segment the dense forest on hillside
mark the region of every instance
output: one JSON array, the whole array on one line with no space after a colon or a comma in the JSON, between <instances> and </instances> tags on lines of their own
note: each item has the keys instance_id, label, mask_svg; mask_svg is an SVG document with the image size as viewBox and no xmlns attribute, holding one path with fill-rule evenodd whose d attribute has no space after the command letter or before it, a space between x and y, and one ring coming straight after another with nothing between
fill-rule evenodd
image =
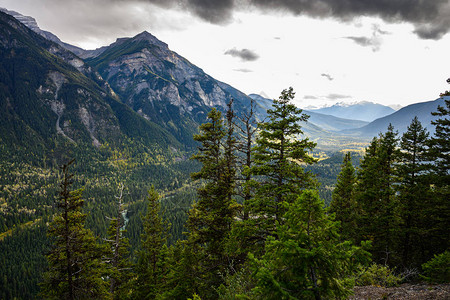
<instances>
[{"instance_id":1,"label":"dense forest on hillside","mask_svg":"<svg viewBox=\"0 0 450 300\"><path fill-rule=\"evenodd\" d=\"M363 155L357 152L338 153L321 160L314 158L314 143L302 136L301 124L309 118L290 102L294 95L292 89L286 89L274 103L265 121L256 123L251 109L242 115L236 115L231 101L225 114L213 109L195 137L199 147L190 160L190 152L177 154L184 159L175 159L166 153L141 149L142 144L129 141L121 147L110 147L106 144L86 156L86 148L58 141L59 160L21 159L31 155L29 151L1 152L0 179L0 211L1 299L81 299L90 298L103 299L346 299L355 284L393 285L407 280L449 281L448 229L449 225L449 101L436 112L435 134L430 136L415 117L406 132L400 137L392 126L373 139Z\"/></svg>"}]
</instances>

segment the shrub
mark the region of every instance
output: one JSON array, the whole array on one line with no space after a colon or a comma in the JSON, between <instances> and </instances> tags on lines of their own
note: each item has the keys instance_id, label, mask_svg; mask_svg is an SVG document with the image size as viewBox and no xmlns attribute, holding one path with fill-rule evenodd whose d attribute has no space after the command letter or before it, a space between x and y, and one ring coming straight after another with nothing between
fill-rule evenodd
<instances>
[{"instance_id":1,"label":"shrub","mask_svg":"<svg viewBox=\"0 0 450 300\"><path fill-rule=\"evenodd\" d=\"M389 287L396 286L403 279L399 276L395 275L394 271L387 266L380 265L376 264L373 264L367 268L361 270L357 278L356 283L358 286L373 285L378 286Z\"/></svg>"},{"instance_id":2,"label":"shrub","mask_svg":"<svg viewBox=\"0 0 450 300\"><path fill-rule=\"evenodd\" d=\"M445 251L445 252L435 256L430 260L422 265L424 275L420 276L429 282L438 283L446 283L450 282L450 251Z\"/></svg>"}]
</instances>

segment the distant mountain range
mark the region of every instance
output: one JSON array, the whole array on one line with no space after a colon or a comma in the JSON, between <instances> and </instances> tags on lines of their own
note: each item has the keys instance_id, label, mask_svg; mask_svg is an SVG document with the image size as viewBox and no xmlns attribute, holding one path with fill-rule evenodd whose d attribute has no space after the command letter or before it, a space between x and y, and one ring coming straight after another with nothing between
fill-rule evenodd
<instances>
[{"instance_id":1,"label":"distant mountain range","mask_svg":"<svg viewBox=\"0 0 450 300\"><path fill-rule=\"evenodd\" d=\"M391 114L381 118L379 118L368 124L360 128L349 129L342 131L343 134L347 134L363 136L376 136L378 133L386 131L389 124L392 124L397 131L401 134L406 131L414 116L417 116L419 120L428 131L432 133L434 132L434 126L430 124L432 120L436 120L437 117L431 115L431 112L436 112L438 106L445 106L444 99L450 99L450 97L444 97L436 100L412 104L402 108L399 110Z\"/></svg>"},{"instance_id":2,"label":"distant mountain range","mask_svg":"<svg viewBox=\"0 0 450 300\"><path fill-rule=\"evenodd\" d=\"M376 119L386 116L395 112L395 110L388 106L383 105L370 102L363 101L355 104L349 104L339 103L332 106L318 109L313 109L309 111L330 115L341 118L348 119L359 120L369 122L373 121Z\"/></svg>"}]
</instances>

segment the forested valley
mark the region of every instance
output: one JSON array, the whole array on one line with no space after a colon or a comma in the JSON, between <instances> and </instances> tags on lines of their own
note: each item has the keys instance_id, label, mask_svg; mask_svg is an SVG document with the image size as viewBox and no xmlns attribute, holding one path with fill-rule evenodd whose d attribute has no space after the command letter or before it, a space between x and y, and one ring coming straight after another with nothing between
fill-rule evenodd
<instances>
[{"instance_id":1,"label":"forested valley","mask_svg":"<svg viewBox=\"0 0 450 300\"><path fill-rule=\"evenodd\" d=\"M400 137L392 126L373 139L358 163L358 153L346 153L321 161L314 157L315 144L303 136L301 124L309 118L291 103L295 92L290 88L282 92L262 122L255 121L252 107L241 115L235 114L231 100L225 113L212 109L194 137L199 146L190 159L180 159L168 165L166 152L156 156L127 140L119 149L106 144L89 156L81 155L85 150L56 141L54 150L59 158L39 161L37 152L2 152L0 204L1 222L0 250L2 270L0 299L347 299L356 285L394 285L406 281L450 282L448 249L449 225L449 125L450 100L436 112L435 134L428 133L416 117L412 119L407 131ZM29 157L30 164L23 163L23 157ZM177 155L191 155L188 151ZM37 205L23 201L37 201Z\"/></svg>"}]
</instances>

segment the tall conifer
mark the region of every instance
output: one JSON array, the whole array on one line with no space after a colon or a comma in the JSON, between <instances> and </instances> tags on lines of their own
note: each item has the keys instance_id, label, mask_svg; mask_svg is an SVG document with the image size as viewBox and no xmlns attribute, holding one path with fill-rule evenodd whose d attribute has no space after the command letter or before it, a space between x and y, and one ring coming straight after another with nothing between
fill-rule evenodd
<instances>
[{"instance_id":1,"label":"tall conifer","mask_svg":"<svg viewBox=\"0 0 450 300\"><path fill-rule=\"evenodd\" d=\"M396 188L398 193L400 216L402 220L401 233L401 247L402 263L404 267L410 267L414 262L421 264L419 257L420 249L426 242L423 235L423 228L428 221L424 215L425 209L430 196L429 187L425 180L425 172L427 168L427 151L428 133L422 126L417 117L414 117L406 132L402 136L400 143L400 148L399 159L396 174L398 177Z\"/></svg>"},{"instance_id":2,"label":"tall conifer","mask_svg":"<svg viewBox=\"0 0 450 300\"><path fill-rule=\"evenodd\" d=\"M101 261L104 250L96 243L96 239L91 231L85 228L84 225L87 215L82 212L84 201L82 197L82 189L75 190L71 190L73 183L73 174L69 174L69 167L75 161L73 160L62 166L62 173L63 177L61 181L59 196L56 203L59 213L54 216L52 221L49 225L48 231L48 235L52 243L52 248L47 257L49 265L49 269L44 275L44 280L41 286L42 290L41 295L47 299L99 299L108 298L107 282L102 279L102 276L106 274L106 270Z\"/></svg>"},{"instance_id":3,"label":"tall conifer","mask_svg":"<svg viewBox=\"0 0 450 300\"><path fill-rule=\"evenodd\" d=\"M197 272L200 296L207 298L216 298L216 288L224 281L220 274L225 274L229 266L228 256L225 250L226 240L230 232L236 209L236 203L233 196L235 194L236 160L235 156L236 142L234 135L233 114L230 103L225 124L220 112L213 108L208 115L209 122L200 125L200 133L193 138L200 143L199 152L192 157L202 163L201 171L192 174L192 179L201 180L202 185L198 189L199 200L193 206L189 213L187 227L189 231L187 243L198 256Z\"/></svg>"},{"instance_id":4,"label":"tall conifer","mask_svg":"<svg viewBox=\"0 0 450 300\"><path fill-rule=\"evenodd\" d=\"M159 199L159 195L153 187L148 191L147 202L147 214L142 218L144 231L141 237L141 248L138 253L138 259L136 267L137 278L133 284L134 285L133 298L140 299L155 299L160 292L165 283L168 270L165 262L167 258L166 244L167 240L167 227L161 216Z\"/></svg>"},{"instance_id":5,"label":"tall conifer","mask_svg":"<svg viewBox=\"0 0 450 300\"><path fill-rule=\"evenodd\" d=\"M347 152L344 157L341 171L338 176L336 186L332 195L332 200L330 204L330 212L335 214L336 221L340 221L340 234L342 239L356 241L356 234L355 232L357 223L358 211L355 198L355 191L356 177L355 170L352 164L350 152Z\"/></svg>"},{"instance_id":6,"label":"tall conifer","mask_svg":"<svg viewBox=\"0 0 450 300\"><path fill-rule=\"evenodd\" d=\"M374 138L369 146L366 150L366 154L361 162L358 174L358 181L356 191L356 197L358 205L362 210L358 223L359 237L360 241L367 240L373 241L373 245L372 252L374 260L379 263L388 264L392 264L399 259L398 247L398 239L399 223L397 198L395 197L394 182L394 170L398 156L398 141L397 134L394 130L393 126L390 124L387 131L378 138Z\"/></svg>"},{"instance_id":7,"label":"tall conifer","mask_svg":"<svg viewBox=\"0 0 450 300\"><path fill-rule=\"evenodd\" d=\"M276 235L276 223L283 223L283 217L286 210L286 205L294 202L303 189L313 186L315 182L312 175L304 170L304 164L312 164L316 160L307 153L316 146L307 138L301 138L302 132L300 122L305 122L310 118L299 109L291 102L295 94L292 87L283 91L278 99L273 101L272 109L268 109L268 120L257 125L259 130L254 151L254 163L251 169L252 175L260 177L255 185L257 194L249 201L250 223L254 231L252 234L256 247L262 250L267 236Z\"/></svg>"}]
</instances>

